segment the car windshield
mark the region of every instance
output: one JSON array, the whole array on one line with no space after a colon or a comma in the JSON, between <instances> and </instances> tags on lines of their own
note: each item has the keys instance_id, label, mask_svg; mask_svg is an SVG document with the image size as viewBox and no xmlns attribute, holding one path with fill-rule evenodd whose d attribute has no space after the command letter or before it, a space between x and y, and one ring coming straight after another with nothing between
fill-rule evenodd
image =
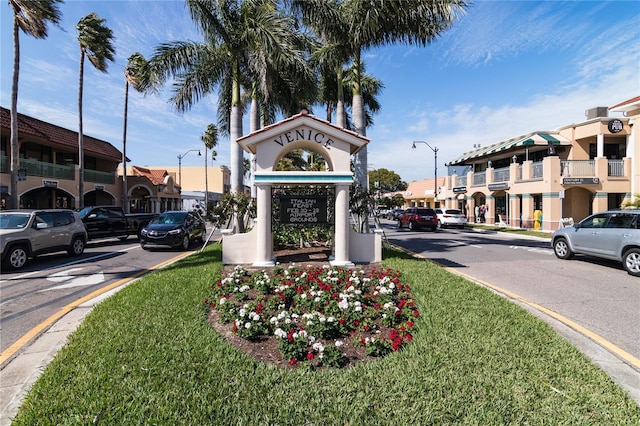
<instances>
[{"instance_id":1,"label":"car windshield","mask_svg":"<svg viewBox=\"0 0 640 426\"><path fill-rule=\"evenodd\" d=\"M94 207L86 207L77 212L81 219L86 219L85 218L93 208Z\"/></svg>"},{"instance_id":2,"label":"car windshield","mask_svg":"<svg viewBox=\"0 0 640 426\"><path fill-rule=\"evenodd\" d=\"M0 229L21 229L25 227L29 221L30 215L29 213L0 213Z\"/></svg>"},{"instance_id":3,"label":"car windshield","mask_svg":"<svg viewBox=\"0 0 640 426\"><path fill-rule=\"evenodd\" d=\"M416 212L416 214L421 215L433 215L434 213L434 211L430 209L417 209Z\"/></svg>"},{"instance_id":4,"label":"car windshield","mask_svg":"<svg viewBox=\"0 0 640 426\"><path fill-rule=\"evenodd\" d=\"M456 209L448 209L444 212L447 214L461 214L461 211Z\"/></svg>"},{"instance_id":5,"label":"car windshield","mask_svg":"<svg viewBox=\"0 0 640 426\"><path fill-rule=\"evenodd\" d=\"M150 223L165 224L180 224L184 222L187 215L187 212L165 212L154 218Z\"/></svg>"}]
</instances>

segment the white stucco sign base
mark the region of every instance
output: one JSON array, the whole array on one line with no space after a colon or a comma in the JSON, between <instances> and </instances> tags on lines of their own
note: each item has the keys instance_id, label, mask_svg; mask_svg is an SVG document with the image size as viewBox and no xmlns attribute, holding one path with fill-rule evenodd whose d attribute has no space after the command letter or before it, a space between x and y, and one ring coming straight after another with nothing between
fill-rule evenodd
<instances>
[{"instance_id":1,"label":"white stucco sign base","mask_svg":"<svg viewBox=\"0 0 640 426\"><path fill-rule=\"evenodd\" d=\"M329 262L333 265L351 265L355 263L372 263L381 261L382 241L380 233L358 233L351 229L349 221L349 188L353 180L353 174L350 169L350 157L368 143L369 139L303 112L243 137L237 141L245 151L255 155L254 183L256 196L257 216L254 227L250 232L242 234L234 234L228 231L223 232L223 264L248 264L267 267L275 264L271 226L272 200L271 190L273 185L333 185L335 190L335 218L333 254ZM283 156L294 149L307 149L321 154L328 163L328 172L287 172L275 171L275 167Z\"/></svg>"}]
</instances>

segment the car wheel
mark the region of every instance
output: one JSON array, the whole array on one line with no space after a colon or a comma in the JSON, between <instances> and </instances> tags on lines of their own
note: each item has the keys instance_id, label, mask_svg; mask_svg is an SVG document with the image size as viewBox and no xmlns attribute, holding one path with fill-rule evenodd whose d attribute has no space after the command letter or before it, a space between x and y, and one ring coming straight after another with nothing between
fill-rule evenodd
<instances>
[{"instance_id":1,"label":"car wheel","mask_svg":"<svg viewBox=\"0 0 640 426\"><path fill-rule=\"evenodd\" d=\"M121 241L125 241L128 237L128 235L124 235L126 236L121 236L117 238Z\"/></svg>"},{"instance_id":2,"label":"car wheel","mask_svg":"<svg viewBox=\"0 0 640 426\"><path fill-rule=\"evenodd\" d=\"M442 228L442 224L440 220L438 220L437 224L437 228L440 229Z\"/></svg>"},{"instance_id":3,"label":"car wheel","mask_svg":"<svg viewBox=\"0 0 640 426\"><path fill-rule=\"evenodd\" d=\"M69 255L75 256L79 256L84 252L85 246L85 242L83 238L81 237L75 237L73 240L71 245L67 252L68 252Z\"/></svg>"},{"instance_id":4,"label":"car wheel","mask_svg":"<svg viewBox=\"0 0 640 426\"><path fill-rule=\"evenodd\" d=\"M573 253L569 247L567 241L563 238L559 238L554 242L553 249L554 247L554 252L557 257L561 259L569 259L573 257Z\"/></svg>"},{"instance_id":5,"label":"car wheel","mask_svg":"<svg viewBox=\"0 0 640 426\"><path fill-rule=\"evenodd\" d=\"M640 249L636 248L633 248L626 251L623 256L623 265L625 269L630 275L635 276L640 276Z\"/></svg>"},{"instance_id":6,"label":"car wheel","mask_svg":"<svg viewBox=\"0 0 640 426\"><path fill-rule=\"evenodd\" d=\"M432 228L431 226L431 231L433 232L437 232L436 231L438 227L437 226L433 226Z\"/></svg>"},{"instance_id":7,"label":"car wheel","mask_svg":"<svg viewBox=\"0 0 640 426\"><path fill-rule=\"evenodd\" d=\"M189 248L190 242L189 236L190 235L186 234L185 235L183 238L182 243L180 247L184 250L186 250Z\"/></svg>"},{"instance_id":8,"label":"car wheel","mask_svg":"<svg viewBox=\"0 0 640 426\"><path fill-rule=\"evenodd\" d=\"M149 250L149 249L146 245L141 243L140 245L143 250Z\"/></svg>"},{"instance_id":9,"label":"car wheel","mask_svg":"<svg viewBox=\"0 0 640 426\"><path fill-rule=\"evenodd\" d=\"M16 245L11 248L7 255L5 259L4 266L8 269L20 269L26 264L28 257L27 251L25 247L21 245Z\"/></svg>"}]
</instances>

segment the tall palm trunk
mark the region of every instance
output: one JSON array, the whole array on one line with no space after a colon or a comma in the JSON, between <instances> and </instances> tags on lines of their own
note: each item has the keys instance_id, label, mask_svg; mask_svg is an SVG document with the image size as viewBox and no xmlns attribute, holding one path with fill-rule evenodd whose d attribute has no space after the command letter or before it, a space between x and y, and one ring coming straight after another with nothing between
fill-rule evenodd
<instances>
[{"instance_id":1,"label":"tall palm trunk","mask_svg":"<svg viewBox=\"0 0 640 426\"><path fill-rule=\"evenodd\" d=\"M338 91L336 107L336 125L342 128L346 128L346 116L344 107L343 78L342 66L340 65L337 71L337 89Z\"/></svg>"},{"instance_id":2,"label":"tall palm trunk","mask_svg":"<svg viewBox=\"0 0 640 426\"><path fill-rule=\"evenodd\" d=\"M230 141L231 145L230 150L231 176L231 191L235 196L239 192L244 192L243 177L243 152L241 146L236 142L242 135L242 108L240 104L240 85L238 75L239 72L236 64L233 71L234 75L232 87L232 100L230 116ZM244 233L244 224L242 219L238 217L237 207L234 213L234 225L238 233Z\"/></svg>"},{"instance_id":3,"label":"tall palm trunk","mask_svg":"<svg viewBox=\"0 0 640 426\"><path fill-rule=\"evenodd\" d=\"M361 60L360 51L357 50L354 59L354 73L352 107L353 121L356 132L360 135L366 137L366 126L364 106L361 89ZM356 154L355 161L355 180L357 185L364 191L368 191L367 176L368 162L367 147L365 144ZM360 218L362 232L370 232L368 220L368 215L366 213Z\"/></svg>"},{"instance_id":4,"label":"tall palm trunk","mask_svg":"<svg viewBox=\"0 0 640 426\"><path fill-rule=\"evenodd\" d=\"M123 209L125 213L129 213L128 185L127 184L126 143L127 132L128 116L128 104L129 82L125 77L125 90L124 113L123 138L123 152L122 156L123 172Z\"/></svg>"},{"instance_id":5,"label":"tall palm trunk","mask_svg":"<svg viewBox=\"0 0 640 426\"><path fill-rule=\"evenodd\" d=\"M17 118L17 106L18 92L19 70L20 57L19 40L19 28L17 19L14 15L13 38L14 36L14 56L11 103L11 151L10 174L10 203L9 207L14 209L19 208L18 181L19 159L18 127Z\"/></svg>"},{"instance_id":6,"label":"tall palm trunk","mask_svg":"<svg viewBox=\"0 0 640 426\"><path fill-rule=\"evenodd\" d=\"M83 99L83 84L84 62L85 53L83 47L80 48L81 53L80 57L79 76L79 88L78 105L79 119L78 142L78 148L79 156L78 160L79 172L78 182L79 200L79 207L81 210L84 206L84 156L83 133L83 115L82 111Z\"/></svg>"}]
</instances>

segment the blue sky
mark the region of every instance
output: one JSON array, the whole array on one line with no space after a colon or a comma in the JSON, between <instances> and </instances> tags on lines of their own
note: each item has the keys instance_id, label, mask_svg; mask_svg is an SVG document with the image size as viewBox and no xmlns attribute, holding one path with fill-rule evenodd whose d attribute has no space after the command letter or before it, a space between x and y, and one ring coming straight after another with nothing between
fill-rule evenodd
<instances>
[{"instance_id":1,"label":"blue sky","mask_svg":"<svg viewBox=\"0 0 640 426\"><path fill-rule=\"evenodd\" d=\"M393 169L406 182L434 177L434 153L421 143L415 151L410 148L413 140L421 140L438 147L438 175L447 173L444 164L479 144L487 145L537 130L549 130L585 120L585 110L598 106L611 106L640 94L640 1L476 1L451 29L427 47L391 46L365 51L366 69L386 86L380 96L381 110L374 118L374 126L367 129L369 167ZM92 10L104 19L115 35L116 60L103 75L86 62L83 109L85 134L103 139L122 151L124 88L123 70L128 57L137 50L148 58L159 43L180 40L201 40L181 0L95 1L68 0L60 7L62 14L61 28L50 26L48 39L38 40L21 34L21 64L18 111L75 131L78 127L77 101L79 54L75 24ZM185 114L177 113L168 102L170 94L168 88L159 94L146 96L130 91L127 154L133 166L178 166L177 156L188 150L202 148L200 136L217 117L217 96L211 93ZM13 58L11 7L6 3L0 7L2 35L0 103L9 109ZM217 165L229 165L229 139L219 138ZM182 159L182 166L204 166L204 159L192 153ZM323 109L317 106L314 114L324 119ZM244 133L250 129L245 118Z\"/></svg>"}]
</instances>

